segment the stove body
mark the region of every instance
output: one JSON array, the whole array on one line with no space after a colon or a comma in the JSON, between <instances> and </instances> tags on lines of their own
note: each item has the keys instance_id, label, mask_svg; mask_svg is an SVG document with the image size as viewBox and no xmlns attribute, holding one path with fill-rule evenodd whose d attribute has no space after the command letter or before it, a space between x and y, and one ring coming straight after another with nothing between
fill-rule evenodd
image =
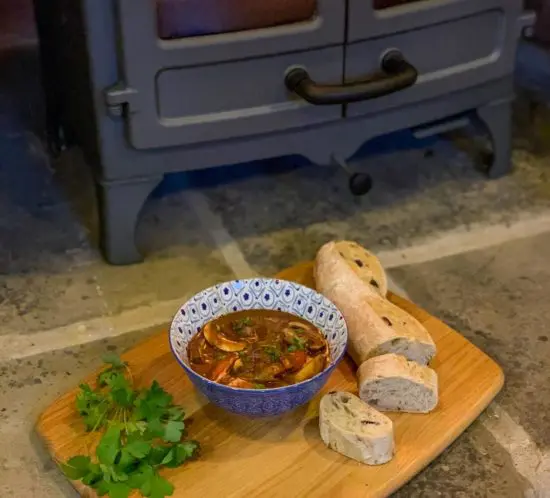
<instances>
[{"instance_id":1,"label":"stove body","mask_svg":"<svg viewBox=\"0 0 550 498\"><path fill-rule=\"evenodd\" d=\"M201 29L189 22L178 34L177 24L165 23L181 14L163 17L155 0L35 0L52 143L56 143L61 129L67 142L80 146L96 177L101 211L102 240L105 258L113 264L134 263L142 258L134 243L135 226L144 201L167 173L295 154L305 156L317 164L328 164L334 156L348 159L369 139L402 129L442 130L449 123L462 123L464 115L473 115L487 126L493 141L493 160L489 170L491 177L506 173L510 166L511 103L513 99L513 73L517 44L523 27L534 20L523 12L521 0L402 0L317 0L313 17L289 23L270 22L260 14L250 21L255 30L216 15L209 31L204 30L208 12L203 13ZM413 85L383 90L362 100L357 91L381 77L381 60L389 52L398 53L418 72ZM311 81L333 96L319 105L308 103L284 84L291 69L305 69ZM311 8L310 0L301 1L301 16ZM201 3L194 0L162 0L171 3ZM215 6L215 0L201 0Z\"/></svg>"}]
</instances>

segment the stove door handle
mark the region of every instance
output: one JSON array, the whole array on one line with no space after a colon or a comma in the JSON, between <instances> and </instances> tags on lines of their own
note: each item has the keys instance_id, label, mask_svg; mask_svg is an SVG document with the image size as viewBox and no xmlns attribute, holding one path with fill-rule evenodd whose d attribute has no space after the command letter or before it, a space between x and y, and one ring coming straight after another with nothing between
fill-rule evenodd
<instances>
[{"instance_id":1,"label":"stove door handle","mask_svg":"<svg viewBox=\"0 0 550 498\"><path fill-rule=\"evenodd\" d=\"M332 105L353 103L385 96L407 88L415 84L418 78L418 72L414 66L407 61L399 51L393 50L385 54L381 62L381 70L370 75L361 81L340 85L326 85L315 83L304 68L293 68L286 74L285 84L288 89L310 103L316 105Z\"/></svg>"}]
</instances>

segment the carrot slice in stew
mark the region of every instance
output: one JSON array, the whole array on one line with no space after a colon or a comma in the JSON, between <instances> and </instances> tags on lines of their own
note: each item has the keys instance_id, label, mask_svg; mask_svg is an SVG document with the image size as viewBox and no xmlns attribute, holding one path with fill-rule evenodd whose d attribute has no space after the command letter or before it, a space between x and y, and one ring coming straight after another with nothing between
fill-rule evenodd
<instances>
[{"instance_id":1,"label":"carrot slice in stew","mask_svg":"<svg viewBox=\"0 0 550 498\"><path fill-rule=\"evenodd\" d=\"M210 375L211 379L217 382L227 375L229 371L235 362L237 358L236 356L231 356L219 361L214 367Z\"/></svg>"},{"instance_id":2,"label":"carrot slice in stew","mask_svg":"<svg viewBox=\"0 0 550 498\"><path fill-rule=\"evenodd\" d=\"M300 370L306 362L308 357L305 351L297 351L289 353L283 356L281 360L283 364L287 370L296 371Z\"/></svg>"}]
</instances>

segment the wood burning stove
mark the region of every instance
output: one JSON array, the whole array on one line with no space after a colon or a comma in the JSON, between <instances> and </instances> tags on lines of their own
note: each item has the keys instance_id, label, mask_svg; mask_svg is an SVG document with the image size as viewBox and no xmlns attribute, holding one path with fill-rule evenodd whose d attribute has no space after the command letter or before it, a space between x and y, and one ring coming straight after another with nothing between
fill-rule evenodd
<instances>
[{"instance_id":1,"label":"wood burning stove","mask_svg":"<svg viewBox=\"0 0 550 498\"><path fill-rule=\"evenodd\" d=\"M493 159L488 174L498 176L509 170L513 71L517 44L522 28L533 23L533 15L524 13L521 0L315 0L204 0L35 0L42 50L51 142L55 147L62 132L65 141L79 145L96 175L101 211L103 249L107 260L115 264L133 263L142 259L134 243L134 229L143 202L166 173L292 154L303 155L322 165L337 157L347 159L367 140L396 130L422 127L425 134L465 123L464 117L474 117L485 124L493 140Z\"/></svg>"}]
</instances>

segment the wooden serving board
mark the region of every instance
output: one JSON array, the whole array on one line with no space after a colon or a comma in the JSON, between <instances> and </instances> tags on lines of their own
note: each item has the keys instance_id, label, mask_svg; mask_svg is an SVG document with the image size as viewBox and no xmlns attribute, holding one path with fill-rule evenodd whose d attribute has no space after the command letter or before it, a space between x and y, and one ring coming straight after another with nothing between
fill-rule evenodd
<instances>
[{"instance_id":1,"label":"wooden serving board","mask_svg":"<svg viewBox=\"0 0 550 498\"><path fill-rule=\"evenodd\" d=\"M498 365L461 335L413 304L395 295L389 295L390 300L410 313L426 326L437 344L438 352L432 364L439 376L440 402L436 410L427 415L411 414L390 414L395 426L396 455L392 461L382 466L370 467L348 459L325 447L320 438L318 427L318 407L320 394L307 405L282 417L271 419L248 419L230 414L212 405L195 391L183 370L171 356L166 329L122 356L129 364L138 385L149 385L155 378L183 406L191 420L189 436L201 442L203 450L200 459L164 474L175 486L175 498L252 497L384 497L398 489L431 462L461 434L487 406L503 386L504 376ZM63 461L82 452L86 444L83 425L74 409L76 388L59 399L42 414L36 426L54 460ZM346 358L332 375L323 391L340 390L356 391L355 366ZM277 277L314 287L311 264L303 264L283 272ZM97 496L78 483L73 483L82 496L93 497Z\"/></svg>"}]
</instances>

